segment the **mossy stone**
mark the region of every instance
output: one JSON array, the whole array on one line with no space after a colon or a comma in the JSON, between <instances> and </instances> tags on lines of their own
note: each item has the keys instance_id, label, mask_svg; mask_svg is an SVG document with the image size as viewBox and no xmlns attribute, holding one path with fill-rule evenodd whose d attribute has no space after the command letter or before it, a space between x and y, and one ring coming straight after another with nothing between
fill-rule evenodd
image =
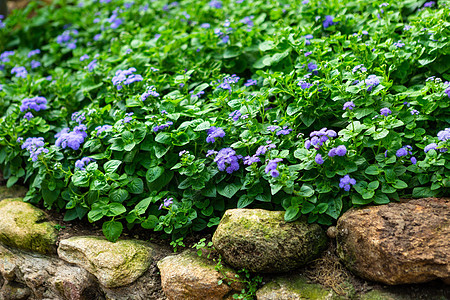
<instances>
[{"instance_id":1,"label":"mossy stone","mask_svg":"<svg viewBox=\"0 0 450 300\"><path fill-rule=\"evenodd\" d=\"M27 190L25 187L21 186L15 186L8 188L5 186L0 186L0 201L5 199L16 198L21 198L25 196L27 192Z\"/></svg>"},{"instance_id":2,"label":"mossy stone","mask_svg":"<svg viewBox=\"0 0 450 300\"><path fill-rule=\"evenodd\" d=\"M245 268L252 272L273 273L285 272L302 266L316 258L327 245L327 237L323 229L318 224L308 224L304 219L289 223L284 220L284 211L270 211L259 209L231 209L225 213L212 239L215 247L224 258L227 263L236 268Z\"/></svg>"},{"instance_id":3,"label":"mossy stone","mask_svg":"<svg viewBox=\"0 0 450 300\"><path fill-rule=\"evenodd\" d=\"M14 199L7 199L0 201L0 242L7 246L14 247L25 250L45 254L52 254L56 252L56 244L57 232L53 224L47 221L45 213L41 210L28 203L23 202L19 197Z\"/></svg>"}]
</instances>

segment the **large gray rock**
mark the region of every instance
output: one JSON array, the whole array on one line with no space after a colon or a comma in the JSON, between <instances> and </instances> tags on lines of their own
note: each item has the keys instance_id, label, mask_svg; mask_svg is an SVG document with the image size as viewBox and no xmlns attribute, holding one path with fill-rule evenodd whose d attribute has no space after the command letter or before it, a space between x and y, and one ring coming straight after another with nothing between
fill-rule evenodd
<instances>
[{"instance_id":1,"label":"large gray rock","mask_svg":"<svg viewBox=\"0 0 450 300\"><path fill-rule=\"evenodd\" d=\"M18 198L14 199L7 199L0 201L0 243L21 249L45 254L56 253L56 242L57 232L52 223L48 222L46 216L43 211L28 203L23 202Z\"/></svg>"},{"instance_id":2,"label":"large gray rock","mask_svg":"<svg viewBox=\"0 0 450 300\"><path fill-rule=\"evenodd\" d=\"M392 285L427 282L438 278L449 281L450 274L450 198L429 198L413 200L402 203L397 203L360 209L353 209L345 213L337 222L337 250L346 267L356 274L366 279Z\"/></svg>"},{"instance_id":3,"label":"large gray rock","mask_svg":"<svg viewBox=\"0 0 450 300\"><path fill-rule=\"evenodd\" d=\"M49 299L88 300L95 299L102 299L101 295L95 285L98 285L94 277L82 268L68 264L63 261L53 257L48 257L38 254L29 253L16 249L0 245L0 299L9 300L30 299L28 300Z\"/></svg>"},{"instance_id":4,"label":"large gray rock","mask_svg":"<svg viewBox=\"0 0 450 300\"><path fill-rule=\"evenodd\" d=\"M115 243L109 242L106 238L100 237L87 237L74 237L60 241L58 252L59 257L67 262L75 264L85 269L96 277L102 285L108 288L112 288L127 285L133 282L143 274L149 267L155 254L155 251L150 244L142 241L132 240L120 240Z\"/></svg>"},{"instance_id":5,"label":"large gray rock","mask_svg":"<svg viewBox=\"0 0 450 300\"><path fill-rule=\"evenodd\" d=\"M221 273L215 269L215 263L198 256L195 252L187 250L179 255L169 256L158 262L158 267L161 273L161 282L163 290L169 300L211 300L232 299L232 295L241 291L245 287L242 283L230 280L228 280L222 275L225 274L227 278L235 279L236 273L231 269L225 266ZM219 280L224 280L222 284L218 284ZM226 284L227 281L230 281L230 285Z\"/></svg>"},{"instance_id":6,"label":"large gray rock","mask_svg":"<svg viewBox=\"0 0 450 300\"><path fill-rule=\"evenodd\" d=\"M226 211L212 239L214 246L223 257L226 262L237 269L245 268L251 272L274 273L288 271L299 267L318 257L321 251L327 247L327 238L325 233L318 224L309 224L305 221L299 220L290 223L284 222L284 212L278 211L270 211L259 209L232 209Z\"/></svg>"}]
</instances>

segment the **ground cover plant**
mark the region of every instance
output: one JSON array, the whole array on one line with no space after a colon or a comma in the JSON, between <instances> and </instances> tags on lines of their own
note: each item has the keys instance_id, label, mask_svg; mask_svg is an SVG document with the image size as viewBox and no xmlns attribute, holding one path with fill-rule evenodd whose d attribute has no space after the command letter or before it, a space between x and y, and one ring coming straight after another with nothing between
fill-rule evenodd
<instances>
[{"instance_id":1,"label":"ground cover plant","mask_svg":"<svg viewBox=\"0 0 450 300\"><path fill-rule=\"evenodd\" d=\"M0 21L0 167L9 187L19 182L31 188L24 200L63 212L66 220L84 219L101 224L106 237L115 242L125 227L137 226L171 235L175 241L189 232L216 226L225 210L238 207L286 210L285 219L291 222L305 215L309 221L330 226L348 208L372 204L384 204L404 198L450 195L450 109L450 7L447 1L298 1L241 0L231 1L128 1L116 0L56 1L47 6L36 2Z\"/></svg>"}]
</instances>

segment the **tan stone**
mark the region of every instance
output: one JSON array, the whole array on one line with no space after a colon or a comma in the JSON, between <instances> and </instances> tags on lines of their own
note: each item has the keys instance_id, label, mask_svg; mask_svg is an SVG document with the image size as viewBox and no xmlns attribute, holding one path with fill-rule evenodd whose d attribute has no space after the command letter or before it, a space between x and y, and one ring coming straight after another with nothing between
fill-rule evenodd
<instances>
[{"instance_id":1,"label":"tan stone","mask_svg":"<svg viewBox=\"0 0 450 300\"><path fill-rule=\"evenodd\" d=\"M339 256L350 270L363 278L392 285L425 282L438 278L445 279L450 277L450 198L428 198L413 200L408 202L391 204L360 209L353 209L347 212L337 221L337 248Z\"/></svg>"},{"instance_id":2,"label":"tan stone","mask_svg":"<svg viewBox=\"0 0 450 300\"><path fill-rule=\"evenodd\" d=\"M47 218L43 211L28 203L23 202L18 198L14 199L7 199L0 201L0 243L21 249L46 254L56 252L56 241L57 233L53 223L47 222Z\"/></svg>"},{"instance_id":3,"label":"tan stone","mask_svg":"<svg viewBox=\"0 0 450 300\"><path fill-rule=\"evenodd\" d=\"M0 201L5 199L14 198L21 198L25 196L27 192L27 190L25 187L19 186L14 186L10 188L8 188L5 186L0 186Z\"/></svg>"},{"instance_id":4,"label":"tan stone","mask_svg":"<svg viewBox=\"0 0 450 300\"><path fill-rule=\"evenodd\" d=\"M233 293L239 293L245 287L242 283L226 279L222 274L215 269L215 263L197 255L197 253L187 250L179 255L169 256L158 262L158 267L161 273L161 282L163 290L169 300L209 300L232 299ZM232 269L225 267L223 271L227 278L234 279L236 274ZM222 284L218 284L219 280L223 280ZM229 280L230 285L226 284Z\"/></svg>"},{"instance_id":5,"label":"tan stone","mask_svg":"<svg viewBox=\"0 0 450 300\"><path fill-rule=\"evenodd\" d=\"M327 238L324 231L318 224L308 224L304 219L289 223L284 221L284 211L269 211L261 209L231 209L226 211L212 239L214 246L223 257L226 262L237 269L245 268L251 272L274 273L289 271L306 264L319 256L320 252L327 247Z\"/></svg>"},{"instance_id":6,"label":"tan stone","mask_svg":"<svg viewBox=\"0 0 450 300\"><path fill-rule=\"evenodd\" d=\"M155 254L155 252L149 243L135 240L119 240L115 244L102 237L86 237L74 237L60 241L58 252L59 257L67 262L75 264L85 269L96 277L102 285L109 288L127 285L133 282L143 274L149 267Z\"/></svg>"}]
</instances>

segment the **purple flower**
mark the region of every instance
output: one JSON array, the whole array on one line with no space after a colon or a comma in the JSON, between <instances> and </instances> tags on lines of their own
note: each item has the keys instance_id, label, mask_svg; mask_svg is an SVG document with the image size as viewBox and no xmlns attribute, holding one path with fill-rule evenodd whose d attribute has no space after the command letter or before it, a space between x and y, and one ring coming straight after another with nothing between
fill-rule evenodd
<instances>
[{"instance_id":1,"label":"purple flower","mask_svg":"<svg viewBox=\"0 0 450 300\"><path fill-rule=\"evenodd\" d=\"M419 113L419 111L415 109L414 109L410 111L411 115L418 115Z\"/></svg>"},{"instance_id":2,"label":"purple flower","mask_svg":"<svg viewBox=\"0 0 450 300\"><path fill-rule=\"evenodd\" d=\"M349 101L345 103L344 102L343 109L344 110L348 109L349 110L353 110L354 107L355 109L355 103L354 105L353 101Z\"/></svg>"},{"instance_id":3,"label":"purple flower","mask_svg":"<svg viewBox=\"0 0 450 300\"><path fill-rule=\"evenodd\" d=\"M27 78L28 73L25 67L21 66L11 68L11 74L15 74L16 77L23 78Z\"/></svg>"},{"instance_id":4,"label":"purple flower","mask_svg":"<svg viewBox=\"0 0 450 300\"><path fill-rule=\"evenodd\" d=\"M244 86L248 87L254 85L258 84L257 83L257 80L253 79L248 79L246 83L244 83Z\"/></svg>"},{"instance_id":5,"label":"purple flower","mask_svg":"<svg viewBox=\"0 0 450 300\"><path fill-rule=\"evenodd\" d=\"M217 154L214 160L217 164L219 170L221 171L225 171L229 174L233 173L235 171L239 170L239 166L238 159L242 158L242 156L238 156L234 150L230 148L222 148Z\"/></svg>"},{"instance_id":6,"label":"purple flower","mask_svg":"<svg viewBox=\"0 0 450 300\"><path fill-rule=\"evenodd\" d=\"M31 58L33 56L41 53L40 49L34 49L36 50L31 50L27 55L28 58Z\"/></svg>"},{"instance_id":7,"label":"purple flower","mask_svg":"<svg viewBox=\"0 0 450 300\"><path fill-rule=\"evenodd\" d=\"M304 53L305 58L306 57L312 54L312 52L310 51L308 51Z\"/></svg>"},{"instance_id":8,"label":"purple flower","mask_svg":"<svg viewBox=\"0 0 450 300\"><path fill-rule=\"evenodd\" d=\"M405 147L398 149L396 152L396 156L399 157L407 156L408 154L408 152L406 148Z\"/></svg>"},{"instance_id":9,"label":"purple flower","mask_svg":"<svg viewBox=\"0 0 450 300\"><path fill-rule=\"evenodd\" d=\"M71 120L78 123L79 124L80 124L84 121L86 120L85 113L83 112L74 112L71 116Z\"/></svg>"},{"instance_id":10,"label":"purple flower","mask_svg":"<svg viewBox=\"0 0 450 300\"><path fill-rule=\"evenodd\" d=\"M199 26L204 29L208 29L212 26L208 23L203 23Z\"/></svg>"},{"instance_id":11,"label":"purple flower","mask_svg":"<svg viewBox=\"0 0 450 300\"><path fill-rule=\"evenodd\" d=\"M168 121L164 124L163 124L156 126L153 127L153 131L156 132L161 130L165 130L164 129L169 127L169 126L173 125L173 122L172 121Z\"/></svg>"},{"instance_id":12,"label":"purple flower","mask_svg":"<svg viewBox=\"0 0 450 300\"><path fill-rule=\"evenodd\" d=\"M41 63L39 61L33 60L32 60L30 64L31 64L31 68L34 69L41 66Z\"/></svg>"},{"instance_id":13,"label":"purple flower","mask_svg":"<svg viewBox=\"0 0 450 300\"><path fill-rule=\"evenodd\" d=\"M212 0L209 2L209 6L213 8L219 9L223 7L221 6L223 6L221 1L216 0Z\"/></svg>"},{"instance_id":14,"label":"purple flower","mask_svg":"<svg viewBox=\"0 0 450 300\"><path fill-rule=\"evenodd\" d=\"M112 128L112 126L110 125L105 125L101 126L98 126L94 129L97 131L96 136L98 136L103 132Z\"/></svg>"},{"instance_id":15,"label":"purple flower","mask_svg":"<svg viewBox=\"0 0 450 300\"><path fill-rule=\"evenodd\" d=\"M330 27L330 26L338 24L337 22L333 22L334 18L333 16L327 15L326 17L325 15L325 20L323 22L323 27L326 28Z\"/></svg>"},{"instance_id":16,"label":"purple flower","mask_svg":"<svg viewBox=\"0 0 450 300\"><path fill-rule=\"evenodd\" d=\"M358 71L358 70L362 72L367 72L367 68L365 68L363 64L361 64L356 66L352 69L353 74L354 73Z\"/></svg>"},{"instance_id":17,"label":"purple flower","mask_svg":"<svg viewBox=\"0 0 450 300\"><path fill-rule=\"evenodd\" d=\"M336 155L340 156L344 156L346 154L347 150L345 146L343 145L341 145L337 147L336 150Z\"/></svg>"},{"instance_id":18,"label":"purple flower","mask_svg":"<svg viewBox=\"0 0 450 300\"><path fill-rule=\"evenodd\" d=\"M293 130L287 127L289 126L284 126L283 129L282 129L278 131L277 132L276 134L277 136L282 135L286 135L288 134Z\"/></svg>"},{"instance_id":19,"label":"purple flower","mask_svg":"<svg viewBox=\"0 0 450 300\"><path fill-rule=\"evenodd\" d=\"M208 150L206 156L206 157L210 157L209 156L217 154L218 152L214 150Z\"/></svg>"},{"instance_id":20,"label":"purple flower","mask_svg":"<svg viewBox=\"0 0 450 300\"><path fill-rule=\"evenodd\" d=\"M415 157L411 157L410 160L412 164L416 164L417 163L417 159Z\"/></svg>"},{"instance_id":21,"label":"purple flower","mask_svg":"<svg viewBox=\"0 0 450 300\"><path fill-rule=\"evenodd\" d=\"M273 177L277 177L279 176L279 172L276 170L278 165L278 162L280 162L284 159L279 158L275 158L275 159L269 161L265 168L265 173L267 174L271 173L269 174ZM274 172L275 171L277 172Z\"/></svg>"},{"instance_id":22,"label":"purple flower","mask_svg":"<svg viewBox=\"0 0 450 300\"><path fill-rule=\"evenodd\" d=\"M305 45L310 45L311 43L311 41L310 40L314 38L312 34L308 34L304 36L305 40Z\"/></svg>"},{"instance_id":23,"label":"purple flower","mask_svg":"<svg viewBox=\"0 0 450 300\"><path fill-rule=\"evenodd\" d=\"M157 93L154 86L151 86L147 89L148 90L141 95L141 100L144 101L150 96L157 97L161 96L159 95L161 94Z\"/></svg>"},{"instance_id":24,"label":"purple flower","mask_svg":"<svg viewBox=\"0 0 450 300\"><path fill-rule=\"evenodd\" d=\"M300 81L296 84L302 88L300 89L307 89L313 86L313 84L308 83L305 81Z\"/></svg>"},{"instance_id":25,"label":"purple flower","mask_svg":"<svg viewBox=\"0 0 450 300\"><path fill-rule=\"evenodd\" d=\"M114 86L116 86L118 90L122 89L122 84L127 85L128 85L134 82L142 81L143 79L141 75L133 74L136 70L136 69L132 67L126 70L120 70L116 71L115 75L112 79L112 82Z\"/></svg>"},{"instance_id":26,"label":"purple flower","mask_svg":"<svg viewBox=\"0 0 450 300\"><path fill-rule=\"evenodd\" d=\"M267 129L268 131L273 132L277 130L278 128L279 130L279 126L275 125L270 125L272 126L268 126Z\"/></svg>"},{"instance_id":27,"label":"purple flower","mask_svg":"<svg viewBox=\"0 0 450 300\"><path fill-rule=\"evenodd\" d=\"M255 154L257 156L264 155L269 149L273 149L276 148L275 144L272 143L272 141L266 141L267 145L262 146L258 147L258 148Z\"/></svg>"},{"instance_id":28,"label":"purple flower","mask_svg":"<svg viewBox=\"0 0 450 300\"><path fill-rule=\"evenodd\" d=\"M208 133L206 140L207 143L214 143L216 138L220 137L221 138L225 137L225 133L223 129L219 127L211 126L207 133Z\"/></svg>"},{"instance_id":29,"label":"purple flower","mask_svg":"<svg viewBox=\"0 0 450 300\"><path fill-rule=\"evenodd\" d=\"M93 159L88 157L84 157L80 160L77 160L75 163L75 168L77 168L81 170L85 170L85 166L86 166L91 162L95 160Z\"/></svg>"},{"instance_id":30,"label":"purple flower","mask_svg":"<svg viewBox=\"0 0 450 300\"><path fill-rule=\"evenodd\" d=\"M355 185L356 184L356 180L352 178L351 179L349 175L346 175L340 179L339 187L344 189L345 191L349 191L351 189L351 185Z\"/></svg>"},{"instance_id":31,"label":"purple flower","mask_svg":"<svg viewBox=\"0 0 450 300\"><path fill-rule=\"evenodd\" d=\"M320 165L324 163L324 162L323 158L321 154L317 154L315 157L315 162Z\"/></svg>"},{"instance_id":32,"label":"purple flower","mask_svg":"<svg viewBox=\"0 0 450 300\"><path fill-rule=\"evenodd\" d=\"M44 138L40 137L39 138L31 137L25 140L25 141L20 148L25 149L28 151L33 162L37 161L38 157L41 153L47 153L50 151L49 150L43 147L45 143L44 142Z\"/></svg>"},{"instance_id":33,"label":"purple flower","mask_svg":"<svg viewBox=\"0 0 450 300\"><path fill-rule=\"evenodd\" d=\"M392 44L398 48L401 48L405 46L405 44L403 42L399 41Z\"/></svg>"},{"instance_id":34,"label":"purple flower","mask_svg":"<svg viewBox=\"0 0 450 300\"><path fill-rule=\"evenodd\" d=\"M247 165L253 165L251 164L256 163L260 162L260 158L258 156L254 155L252 156L246 156L244 159L244 164Z\"/></svg>"},{"instance_id":35,"label":"purple flower","mask_svg":"<svg viewBox=\"0 0 450 300\"><path fill-rule=\"evenodd\" d=\"M376 75L372 74L373 75L369 75L367 79L364 81L366 85L367 89L367 90L369 93L372 89L380 84L380 80L378 79Z\"/></svg>"},{"instance_id":36,"label":"purple flower","mask_svg":"<svg viewBox=\"0 0 450 300\"><path fill-rule=\"evenodd\" d=\"M24 119L30 120L31 119L34 117L32 113L31 112L27 112L24 116Z\"/></svg>"},{"instance_id":37,"label":"purple flower","mask_svg":"<svg viewBox=\"0 0 450 300\"><path fill-rule=\"evenodd\" d=\"M386 117L392 113L390 109L386 107L384 109L383 107L380 111L380 114Z\"/></svg>"},{"instance_id":38,"label":"purple flower","mask_svg":"<svg viewBox=\"0 0 450 300\"><path fill-rule=\"evenodd\" d=\"M160 210L164 207L168 208L172 203L173 205L173 198L167 198L165 199L164 199L162 204L160 205L159 210Z\"/></svg>"},{"instance_id":39,"label":"purple flower","mask_svg":"<svg viewBox=\"0 0 450 300\"><path fill-rule=\"evenodd\" d=\"M431 150L434 149L432 150L436 150L438 146L436 143L432 143L428 145L424 148L424 152L426 153Z\"/></svg>"},{"instance_id":40,"label":"purple flower","mask_svg":"<svg viewBox=\"0 0 450 300\"><path fill-rule=\"evenodd\" d=\"M313 63L308 63L307 68L308 66L308 71L311 72L312 72L316 75L319 74L317 73L319 72L315 71L318 67L317 68L317 64Z\"/></svg>"},{"instance_id":41,"label":"purple flower","mask_svg":"<svg viewBox=\"0 0 450 300\"><path fill-rule=\"evenodd\" d=\"M242 114L240 111L241 110L236 110L229 114L229 117L233 119L232 120L236 122L237 121L238 121Z\"/></svg>"},{"instance_id":42,"label":"purple flower","mask_svg":"<svg viewBox=\"0 0 450 300\"><path fill-rule=\"evenodd\" d=\"M424 3L423 7L431 7L435 5L437 3L434 1L430 1L425 3Z\"/></svg>"},{"instance_id":43,"label":"purple flower","mask_svg":"<svg viewBox=\"0 0 450 300\"><path fill-rule=\"evenodd\" d=\"M88 71L91 72L92 72L97 65L97 59L93 59L87 66Z\"/></svg>"},{"instance_id":44,"label":"purple flower","mask_svg":"<svg viewBox=\"0 0 450 300\"><path fill-rule=\"evenodd\" d=\"M39 96L35 96L37 97L30 98L26 98L22 100L22 105L21 103L20 111L23 112L27 110L27 109L31 109L37 111L43 110L47 109L47 102L46 98Z\"/></svg>"},{"instance_id":45,"label":"purple flower","mask_svg":"<svg viewBox=\"0 0 450 300\"><path fill-rule=\"evenodd\" d=\"M69 128L65 128L57 134L55 135L56 141L55 140L55 145L64 149L68 147L74 150L78 150L83 142L87 134L85 131L86 130L86 126L84 125L80 125L75 127L73 131L69 131L71 130Z\"/></svg>"},{"instance_id":46,"label":"purple flower","mask_svg":"<svg viewBox=\"0 0 450 300\"><path fill-rule=\"evenodd\" d=\"M89 55L85 54L84 55L80 57L80 61L83 61L89 59Z\"/></svg>"},{"instance_id":47,"label":"purple flower","mask_svg":"<svg viewBox=\"0 0 450 300\"><path fill-rule=\"evenodd\" d=\"M0 61L3 62L10 62L9 56L11 56L15 54L15 52L13 51L4 51L4 52L0 54Z\"/></svg>"},{"instance_id":48,"label":"purple flower","mask_svg":"<svg viewBox=\"0 0 450 300\"><path fill-rule=\"evenodd\" d=\"M439 132L438 132L437 136L440 141L446 141L450 139L450 128L447 128L443 130Z\"/></svg>"}]
</instances>

